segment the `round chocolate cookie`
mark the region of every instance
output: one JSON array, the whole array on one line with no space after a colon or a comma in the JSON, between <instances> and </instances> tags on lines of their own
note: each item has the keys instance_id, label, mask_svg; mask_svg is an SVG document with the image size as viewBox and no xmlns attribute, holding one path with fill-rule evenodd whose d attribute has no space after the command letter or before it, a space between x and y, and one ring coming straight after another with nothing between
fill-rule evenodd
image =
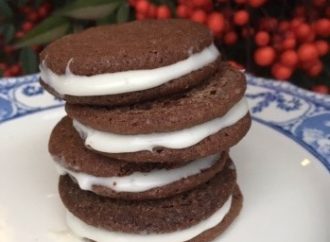
<instances>
[{"instance_id":1,"label":"round chocolate cookie","mask_svg":"<svg viewBox=\"0 0 330 242\"><path fill-rule=\"evenodd\" d=\"M104 153L93 150L92 151L117 160L130 162L133 163L182 163L186 163L191 161L227 150L241 140L249 130L251 123L251 118L249 113L233 125L225 128L214 134L209 136L198 143L190 147L181 149L173 149L158 147L151 151L147 150L128 153ZM55 150L56 145L64 141L65 143L64 134L71 136L78 135L72 124L72 120L66 116L57 124L52 133L49 146L50 153L56 156L59 152Z\"/></svg>"},{"instance_id":2,"label":"round chocolate cookie","mask_svg":"<svg viewBox=\"0 0 330 242\"><path fill-rule=\"evenodd\" d=\"M128 176L136 172L141 172L145 173L157 170L164 169L168 170L182 167L188 165L188 163L131 163L124 161L117 160L100 155L87 149L84 145L78 133L74 132L66 132L71 123L67 117L64 121L65 125L60 128L58 124L51 135L49 143L49 150L55 161L62 167L74 173L84 173L96 177L121 177ZM140 192L117 192L108 187L97 185L92 186L92 191L100 195L111 197L131 200L158 199L171 196L191 189L205 182L213 177L217 173L221 171L228 158L228 153L226 151L221 153L220 157L215 162L212 166L202 170L200 173L186 177L172 183L159 187Z\"/></svg>"},{"instance_id":3,"label":"round chocolate cookie","mask_svg":"<svg viewBox=\"0 0 330 242\"><path fill-rule=\"evenodd\" d=\"M66 111L71 118L77 120L81 123L94 129L119 134L133 134L165 132L179 130L200 124L212 119L222 116L242 98L246 89L246 85L245 76L239 71L230 67L229 65L223 63L219 66L219 70L210 80L187 92L178 94L178 95L153 101L115 108L68 104L66 106Z\"/></svg>"},{"instance_id":4,"label":"round chocolate cookie","mask_svg":"<svg viewBox=\"0 0 330 242\"><path fill-rule=\"evenodd\" d=\"M92 226L112 231L117 231L129 233L167 233L188 228L204 220L210 216L216 211L221 208L235 190L236 186L236 174L235 169L232 169L232 163L228 163L222 172L218 173L214 178L190 191L179 194L170 198L154 200L135 201L121 200L102 197L90 192L80 190L78 186L73 182L69 176L61 176L59 186L59 190L62 201L68 210L75 216L86 223Z\"/></svg>"},{"instance_id":5,"label":"round chocolate cookie","mask_svg":"<svg viewBox=\"0 0 330 242\"><path fill-rule=\"evenodd\" d=\"M212 44L213 38L208 29L204 26L187 20L177 19L157 21L156 20L138 21L115 25L110 25L94 27L78 33L68 35L48 45L40 54L40 59L42 64L58 75L64 75L70 61L69 67L72 74L83 76L90 76L107 73L115 73L134 70L148 70L171 65L189 58L192 54L199 53ZM102 105L112 106L135 103L140 101L154 99L159 97L181 92L200 83L217 71L217 67L221 57L195 71L156 87L140 91L130 92L120 94L87 96L63 95L50 86L46 80L41 80L41 84L51 93L71 103Z\"/></svg>"},{"instance_id":6,"label":"round chocolate cookie","mask_svg":"<svg viewBox=\"0 0 330 242\"><path fill-rule=\"evenodd\" d=\"M209 242L213 241L218 237L232 224L239 214L242 208L243 204L243 196L238 186L236 186L234 191L232 195L232 201L230 209L221 222L214 227L205 231L193 238L184 242ZM88 241L95 242L95 241L85 238Z\"/></svg>"}]
</instances>

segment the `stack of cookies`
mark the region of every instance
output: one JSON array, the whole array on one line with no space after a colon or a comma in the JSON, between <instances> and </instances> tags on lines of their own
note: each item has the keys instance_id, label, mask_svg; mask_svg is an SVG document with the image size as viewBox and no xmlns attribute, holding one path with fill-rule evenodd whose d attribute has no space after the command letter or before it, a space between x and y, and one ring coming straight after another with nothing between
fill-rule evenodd
<instances>
[{"instance_id":1,"label":"stack of cookies","mask_svg":"<svg viewBox=\"0 0 330 242\"><path fill-rule=\"evenodd\" d=\"M228 154L229 148L239 142L248 131L251 121L244 95L246 87L244 75L223 62L208 30L201 25L185 20L174 20L154 21L150 20L116 25L95 27L82 32L66 36L50 44L41 54L41 83L49 92L66 101L66 116L55 127L49 140L49 150L60 173L59 190L61 198L67 210L67 224L76 236L98 242L158 242L211 241L226 229L238 214L242 205L242 196L236 182L235 167Z\"/></svg>"}]
</instances>

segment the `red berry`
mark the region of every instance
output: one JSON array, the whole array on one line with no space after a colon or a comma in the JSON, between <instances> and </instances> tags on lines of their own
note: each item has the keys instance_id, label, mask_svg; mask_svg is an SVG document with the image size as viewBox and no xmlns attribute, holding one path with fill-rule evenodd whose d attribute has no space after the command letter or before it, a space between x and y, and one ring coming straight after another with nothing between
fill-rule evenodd
<instances>
[{"instance_id":1,"label":"red berry","mask_svg":"<svg viewBox=\"0 0 330 242\"><path fill-rule=\"evenodd\" d=\"M282 64L288 67L295 67L298 63L298 57L297 53L293 50L287 50L281 54L280 60Z\"/></svg>"},{"instance_id":2,"label":"red berry","mask_svg":"<svg viewBox=\"0 0 330 242\"><path fill-rule=\"evenodd\" d=\"M261 31L257 33L255 37L255 41L258 46L264 46L268 45L268 44L270 40L270 36L267 32L263 31Z\"/></svg>"},{"instance_id":3,"label":"red berry","mask_svg":"<svg viewBox=\"0 0 330 242\"><path fill-rule=\"evenodd\" d=\"M18 75L21 71L21 67L17 64L14 65L9 68L9 70L12 76L14 76Z\"/></svg>"},{"instance_id":4,"label":"red berry","mask_svg":"<svg viewBox=\"0 0 330 242\"><path fill-rule=\"evenodd\" d=\"M40 6L38 10L37 9L38 17L40 18L44 18L48 16L49 12L49 8L45 6Z\"/></svg>"},{"instance_id":5,"label":"red berry","mask_svg":"<svg viewBox=\"0 0 330 242\"><path fill-rule=\"evenodd\" d=\"M28 32L29 31L33 28L33 24L30 22L24 22L21 27L24 32Z\"/></svg>"},{"instance_id":6,"label":"red berry","mask_svg":"<svg viewBox=\"0 0 330 242\"><path fill-rule=\"evenodd\" d=\"M3 77L11 77L12 75L9 69L5 70L3 73Z\"/></svg>"},{"instance_id":7,"label":"red berry","mask_svg":"<svg viewBox=\"0 0 330 242\"><path fill-rule=\"evenodd\" d=\"M27 15L27 19L30 21L35 22L38 20L38 14L36 12L32 12Z\"/></svg>"},{"instance_id":8,"label":"red berry","mask_svg":"<svg viewBox=\"0 0 330 242\"><path fill-rule=\"evenodd\" d=\"M226 62L230 65L230 66L240 70L243 71L244 71L245 68L243 68L245 67L235 61L231 60L229 61Z\"/></svg>"},{"instance_id":9,"label":"red berry","mask_svg":"<svg viewBox=\"0 0 330 242\"><path fill-rule=\"evenodd\" d=\"M157 7L155 5L151 4L150 5L148 13L148 17L153 18L155 18L157 15Z\"/></svg>"},{"instance_id":10,"label":"red berry","mask_svg":"<svg viewBox=\"0 0 330 242\"><path fill-rule=\"evenodd\" d=\"M307 72L310 76L315 77L319 75L320 75L323 70L323 63L319 60L316 61L308 66Z\"/></svg>"},{"instance_id":11,"label":"red berry","mask_svg":"<svg viewBox=\"0 0 330 242\"><path fill-rule=\"evenodd\" d=\"M196 6L194 6L192 1L190 0L179 0L179 4L188 6L189 8L193 8Z\"/></svg>"},{"instance_id":12,"label":"red berry","mask_svg":"<svg viewBox=\"0 0 330 242\"><path fill-rule=\"evenodd\" d=\"M329 92L329 87L328 87L325 85L315 85L312 89L313 91L321 94L328 94Z\"/></svg>"},{"instance_id":13,"label":"red berry","mask_svg":"<svg viewBox=\"0 0 330 242\"><path fill-rule=\"evenodd\" d=\"M316 60L318 57L318 51L315 45L310 43L305 43L300 46L297 53L298 53L299 60L303 62L307 62Z\"/></svg>"},{"instance_id":14,"label":"red berry","mask_svg":"<svg viewBox=\"0 0 330 242\"><path fill-rule=\"evenodd\" d=\"M193 12L191 16L191 20L193 20L194 21L202 24L206 22L207 18L207 13L206 15L205 11L201 10L197 10Z\"/></svg>"},{"instance_id":15,"label":"red berry","mask_svg":"<svg viewBox=\"0 0 330 242\"><path fill-rule=\"evenodd\" d=\"M315 42L315 45L318 51L319 56L322 56L326 55L329 51L329 45L327 41L323 40L319 40Z\"/></svg>"},{"instance_id":16,"label":"red berry","mask_svg":"<svg viewBox=\"0 0 330 242\"><path fill-rule=\"evenodd\" d=\"M240 5L241 4L246 4L247 0L235 0L235 3Z\"/></svg>"},{"instance_id":17,"label":"red berry","mask_svg":"<svg viewBox=\"0 0 330 242\"><path fill-rule=\"evenodd\" d=\"M293 31L297 28L299 28L297 27L303 23L303 20L298 18L293 18L295 19L292 19L290 23L290 27L291 27Z\"/></svg>"},{"instance_id":18,"label":"red berry","mask_svg":"<svg viewBox=\"0 0 330 242\"><path fill-rule=\"evenodd\" d=\"M207 20L207 24L209 28L214 34L218 34L222 32L224 30L225 26L225 22L224 17L221 13L215 12L214 12L209 15Z\"/></svg>"},{"instance_id":19,"label":"red berry","mask_svg":"<svg viewBox=\"0 0 330 242\"><path fill-rule=\"evenodd\" d=\"M19 8L19 11L25 14L26 15L34 11L33 10L31 7L27 6L23 6Z\"/></svg>"},{"instance_id":20,"label":"red berry","mask_svg":"<svg viewBox=\"0 0 330 242\"><path fill-rule=\"evenodd\" d=\"M292 69L283 65L277 63L273 65L271 70L272 74L276 79L281 80L287 80L291 77L292 73Z\"/></svg>"},{"instance_id":21,"label":"red berry","mask_svg":"<svg viewBox=\"0 0 330 242\"><path fill-rule=\"evenodd\" d=\"M5 63L1 63L0 61L0 70L4 70L7 69L7 64Z\"/></svg>"},{"instance_id":22,"label":"red berry","mask_svg":"<svg viewBox=\"0 0 330 242\"><path fill-rule=\"evenodd\" d=\"M313 32L311 27L307 24L303 23L304 24L300 24L295 31L295 33L298 39L302 41L304 41L308 39L308 38L312 33Z\"/></svg>"},{"instance_id":23,"label":"red berry","mask_svg":"<svg viewBox=\"0 0 330 242\"><path fill-rule=\"evenodd\" d=\"M288 30L290 27L290 25L288 21L282 21L280 22L278 27L279 31L284 32L288 31Z\"/></svg>"},{"instance_id":24,"label":"red berry","mask_svg":"<svg viewBox=\"0 0 330 242\"><path fill-rule=\"evenodd\" d=\"M237 41L237 34L233 31L229 31L231 32L226 33L224 37L224 43L228 45L232 45L236 43Z\"/></svg>"},{"instance_id":25,"label":"red berry","mask_svg":"<svg viewBox=\"0 0 330 242\"><path fill-rule=\"evenodd\" d=\"M139 13L136 13L136 19L139 20L143 20L147 18L147 16L143 14Z\"/></svg>"},{"instance_id":26,"label":"red berry","mask_svg":"<svg viewBox=\"0 0 330 242\"><path fill-rule=\"evenodd\" d=\"M179 5L176 10L176 15L181 18L188 18L190 14L189 13L189 8L185 5Z\"/></svg>"},{"instance_id":27,"label":"red berry","mask_svg":"<svg viewBox=\"0 0 330 242\"><path fill-rule=\"evenodd\" d=\"M306 42L314 42L316 37L315 33L313 30L310 35L309 35L305 41Z\"/></svg>"},{"instance_id":28,"label":"red berry","mask_svg":"<svg viewBox=\"0 0 330 242\"><path fill-rule=\"evenodd\" d=\"M294 15L298 17L304 17L306 14L306 10L304 6L300 5L301 6L297 6L294 11Z\"/></svg>"},{"instance_id":29,"label":"red berry","mask_svg":"<svg viewBox=\"0 0 330 242\"><path fill-rule=\"evenodd\" d=\"M52 6L50 2L46 2L42 4L41 7L46 8L44 9L48 10L48 13L52 8Z\"/></svg>"},{"instance_id":30,"label":"red berry","mask_svg":"<svg viewBox=\"0 0 330 242\"><path fill-rule=\"evenodd\" d=\"M261 7L267 0L248 0L249 5L255 8Z\"/></svg>"},{"instance_id":31,"label":"red berry","mask_svg":"<svg viewBox=\"0 0 330 242\"><path fill-rule=\"evenodd\" d=\"M246 25L249 21L250 16L248 12L245 10L241 10L237 11L234 15L234 23L239 26L241 26Z\"/></svg>"},{"instance_id":32,"label":"red berry","mask_svg":"<svg viewBox=\"0 0 330 242\"><path fill-rule=\"evenodd\" d=\"M141 0L137 2L136 5L136 10L138 13L146 15L147 14L149 10L150 4L147 0Z\"/></svg>"},{"instance_id":33,"label":"red berry","mask_svg":"<svg viewBox=\"0 0 330 242\"><path fill-rule=\"evenodd\" d=\"M325 5L327 1L328 0L313 0L313 4L318 7L321 7Z\"/></svg>"},{"instance_id":34,"label":"red berry","mask_svg":"<svg viewBox=\"0 0 330 242\"><path fill-rule=\"evenodd\" d=\"M129 5L135 7L136 6L137 0L129 0Z\"/></svg>"},{"instance_id":35,"label":"red berry","mask_svg":"<svg viewBox=\"0 0 330 242\"><path fill-rule=\"evenodd\" d=\"M296 39L293 37L288 37L284 39L282 43L282 48L285 49L291 49L295 48L296 44Z\"/></svg>"},{"instance_id":36,"label":"red berry","mask_svg":"<svg viewBox=\"0 0 330 242\"><path fill-rule=\"evenodd\" d=\"M325 18L319 20L315 23L314 27L317 34L323 37L329 37L330 35L330 20Z\"/></svg>"},{"instance_id":37,"label":"red berry","mask_svg":"<svg viewBox=\"0 0 330 242\"><path fill-rule=\"evenodd\" d=\"M15 49L11 46L7 45L3 47L4 53L9 54L13 52L14 50Z\"/></svg>"},{"instance_id":38,"label":"red berry","mask_svg":"<svg viewBox=\"0 0 330 242\"><path fill-rule=\"evenodd\" d=\"M214 7L213 2L212 0L208 1L208 2L203 8L204 10L208 12L212 11Z\"/></svg>"},{"instance_id":39,"label":"red berry","mask_svg":"<svg viewBox=\"0 0 330 242\"><path fill-rule=\"evenodd\" d=\"M23 37L24 36L24 32L20 31L18 31L15 33L15 37L18 38L18 39Z\"/></svg>"},{"instance_id":40,"label":"red berry","mask_svg":"<svg viewBox=\"0 0 330 242\"><path fill-rule=\"evenodd\" d=\"M171 17L171 13L169 7L166 5L160 5L157 9L157 18L160 19L167 19Z\"/></svg>"},{"instance_id":41,"label":"red berry","mask_svg":"<svg viewBox=\"0 0 330 242\"><path fill-rule=\"evenodd\" d=\"M191 1L193 5L194 6L198 8L199 7L204 7L211 1L207 0L191 0Z\"/></svg>"},{"instance_id":42,"label":"red berry","mask_svg":"<svg viewBox=\"0 0 330 242\"><path fill-rule=\"evenodd\" d=\"M254 54L254 59L256 63L260 66L268 66L272 64L274 62L276 55L274 48L270 47L261 47L256 50Z\"/></svg>"}]
</instances>

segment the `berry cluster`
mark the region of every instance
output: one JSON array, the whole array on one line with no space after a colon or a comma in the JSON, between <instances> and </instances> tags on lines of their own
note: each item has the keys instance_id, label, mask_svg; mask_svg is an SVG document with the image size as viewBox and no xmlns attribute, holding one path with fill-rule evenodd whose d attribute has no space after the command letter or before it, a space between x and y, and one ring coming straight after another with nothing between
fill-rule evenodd
<instances>
[{"instance_id":1,"label":"berry cluster","mask_svg":"<svg viewBox=\"0 0 330 242\"><path fill-rule=\"evenodd\" d=\"M137 20L150 19L167 19L172 17L172 14L170 8L166 5L160 5L158 6L147 0L130 0L129 2L131 6L135 9L135 16Z\"/></svg>"},{"instance_id":2,"label":"berry cluster","mask_svg":"<svg viewBox=\"0 0 330 242\"><path fill-rule=\"evenodd\" d=\"M25 36L25 34L31 30L34 26L47 17L50 13L52 9L52 5L48 2L41 4L38 8L34 8L31 0L29 5L25 5L17 9L17 11L20 15L20 18L16 20L18 20L15 34L14 35L14 39L18 40ZM17 58L13 58L17 56L17 50L11 45L5 43L3 36L2 37L0 33L0 48L3 48L4 59L9 60L9 63L0 62L0 70L3 74L4 77L8 77L15 76L22 74L22 69L21 65L17 62ZM40 46L32 46L36 51L40 51Z\"/></svg>"},{"instance_id":3,"label":"berry cluster","mask_svg":"<svg viewBox=\"0 0 330 242\"><path fill-rule=\"evenodd\" d=\"M291 78L295 72L301 71L312 78L320 76L325 69L323 58L329 54L330 20L330 8L325 0L312 0L312 11L308 10L307 6L301 5L293 6L291 16L280 20L267 14L262 12L261 7L271 2L264 0L236 0L232 1L224 0L178 0L176 8L174 13L176 17L190 19L193 21L206 25L213 33L217 41L223 45L233 49L238 47L238 45L246 45L247 40L251 44L245 47L251 49L250 54L250 58L253 62L249 69L251 71L256 71L261 70L263 74L270 75L280 80L287 80ZM149 0L130 0L131 4L136 11L136 19L157 18L167 18L171 17L171 12L169 8L163 5L157 6ZM315 85L312 89L319 92L326 93L330 90L324 85ZM240 61L240 64L230 61L236 65L245 65L245 61ZM160 9L165 9L162 15ZM232 58L236 58L226 55Z\"/></svg>"},{"instance_id":4,"label":"berry cluster","mask_svg":"<svg viewBox=\"0 0 330 242\"><path fill-rule=\"evenodd\" d=\"M269 67L272 75L277 79L282 80L286 80L292 77L295 72L301 71L312 78L320 76L325 70L324 62L323 58L329 54L330 21L330 8L325 8L324 16L320 16L321 9L315 11L310 11L304 6L297 6L294 10L294 15L292 19L279 21L274 18L264 18L259 20L259 28L254 40L257 47L254 53L254 60L256 64L262 67ZM315 85L312 89L317 92L328 93L330 89L325 85ZM326 7L326 1L320 0L314 0L313 2L316 7Z\"/></svg>"},{"instance_id":5,"label":"berry cluster","mask_svg":"<svg viewBox=\"0 0 330 242\"><path fill-rule=\"evenodd\" d=\"M23 6L18 9L20 13L22 13L25 19L21 25L21 30L17 31L15 35L18 38L22 38L26 32L27 32L33 28L36 24L49 15L50 11L52 10L52 6L49 2L45 2L36 9L35 9L31 6L27 5Z\"/></svg>"},{"instance_id":6,"label":"berry cluster","mask_svg":"<svg viewBox=\"0 0 330 242\"><path fill-rule=\"evenodd\" d=\"M273 76L278 79L285 80L289 79L296 69L300 69L310 76L313 77L320 75L323 70L323 64L320 58L321 58L329 53L329 45L326 38L330 37L330 19L322 18L312 23L308 23L303 19L295 18L290 21L283 20L279 22L271 17L270 19L264 19L260 25L260 29L255 36L255 43L258 46L254 54L254 61L260 66L265 67L270 66Z\"/></svg>"}]
</instances>

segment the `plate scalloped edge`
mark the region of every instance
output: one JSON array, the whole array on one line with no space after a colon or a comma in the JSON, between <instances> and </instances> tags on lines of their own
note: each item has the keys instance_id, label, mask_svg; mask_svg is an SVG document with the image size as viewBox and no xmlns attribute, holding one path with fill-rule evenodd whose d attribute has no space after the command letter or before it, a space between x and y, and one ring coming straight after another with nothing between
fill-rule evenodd
<instances>
[{"instance_id":1,"label":"plate scalloped edge","mask_svg":"<svg viewBox=\"0 0 330 242\"><path fill-rule=\"evenodd\" d=\"M254 120L270 127L284 134L298 143L309 151L323 163L326 168L330 171L330 96L319 95L299 88L288 83L281 82L263 78L258 78L252 75L247 74L248 87L246 92L252 116ZM36 74L14 78L10 78L0 79L0 124L30 114L62 106L63 102L47 93L40 85L38 81L40 75Z\"/></svg>"}]
</instances>

